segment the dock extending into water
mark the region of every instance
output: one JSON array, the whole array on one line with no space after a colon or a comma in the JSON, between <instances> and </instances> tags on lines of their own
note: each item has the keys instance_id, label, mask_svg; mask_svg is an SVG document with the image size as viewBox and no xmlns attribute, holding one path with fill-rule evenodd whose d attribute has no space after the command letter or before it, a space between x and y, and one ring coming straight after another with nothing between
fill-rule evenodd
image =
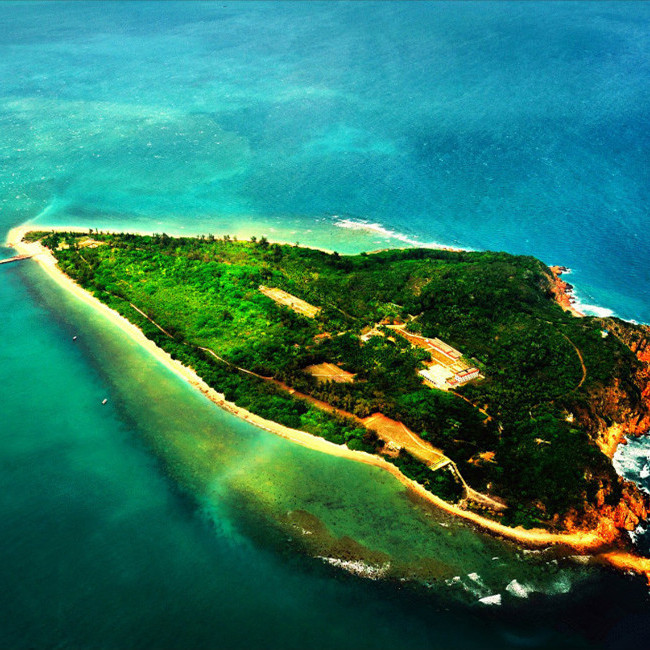
<instances>
[{"instance_id":1,"label":"dock extending into water","mask_svg":"<svg viewBox=\"0 0 650 650\"><path fill-rule=\"evenodd\" d=\"M13 257L5 259L0 260L0 265L3 264L7 264L24 260L29 259L33 256L31 255L18 255Z\"/></svg>"}]
</instances>

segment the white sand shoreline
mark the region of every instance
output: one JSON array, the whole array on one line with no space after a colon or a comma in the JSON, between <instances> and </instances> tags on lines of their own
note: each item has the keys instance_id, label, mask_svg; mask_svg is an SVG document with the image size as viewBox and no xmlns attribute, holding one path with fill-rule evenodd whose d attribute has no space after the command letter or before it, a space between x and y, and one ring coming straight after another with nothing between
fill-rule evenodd
<instances>
[{"instance_id":1,"label":"white sand shoreline","mask_svg":"<svg viewBox=\"0 0 650 650\"><path fill-rule=\"evenodd\" d=\"M28 222L19 226L13 228L8 232L5 244L7 246L17 248L14 244L17 238L21 239L29 232L66 232L88 234L92 230L100 233L109 234L131 234L141 236L151 236L163 234L163 230L157 231L149 230L117 228L92 228L80 226L51 226ZM180 238L193 238L200 237L200 234L180 234L176 233L172 234L166 233L168 237L173 239ZM323 247L301 244L301 248L317 250L330 254L334 254L334 251ZM220 235L215 234L214 237L218 238L228 235L235 241L249 242L253 240L241 236L224 234ZM292 246L297 244L288 241L271 239L266 238L270 244L274 244Z\"/></svg>"},{"instance_id":2,"label":"white sand shoreline","mask_svg":"<svg viewBox=\"0 0 650 650\"><path fill-rule=\"evenodd\" d=\"M351 450L345 446L335 444L313 435L278 424L251 413L226 400L224 396L210 387L191 369L184 366L148 339L138 327L97 299L61 271L54 256L39 243L29 243L22 241L26 233L37 230L50 231L54 229L31 224L17 227L8 232L6 245L12 247L20 254L30 255L53 280L80 300L98 311L149 352L162 364L198 390L219 407L258 427L296 443L314 450L372 465L388 471L410 490L430 503L448 513L465 519L494 534L527 546L546 546L558 543L571 547L582 553L596 553L603 547L604 539L595 531L578 531L570 533L553 533L540 529L527 530L520 527L512 528L446 502L427 491L420 485L403 475L396 466L381 457L363 452ZM631 563L627 559L637 558L628 553L616 553L616 564L630 569ZM53 230L62 231L88 232L88 229L59 227ZM608 561L607 556L600 556L603 560ZM650 571L650 559L646 570Z\"/></svg>"}]
</instances>

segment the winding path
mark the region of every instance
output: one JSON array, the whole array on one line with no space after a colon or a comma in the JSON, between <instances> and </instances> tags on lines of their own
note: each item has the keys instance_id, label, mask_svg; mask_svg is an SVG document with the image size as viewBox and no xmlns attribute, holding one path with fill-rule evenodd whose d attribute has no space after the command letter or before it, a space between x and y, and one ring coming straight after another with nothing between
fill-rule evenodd
<instances>
[{"instance_id":1,"label":"winding path","mask_svg":"<svg viewBox=\"0 0 650 650\"><path fill-rule=\"evenodd\" d=\"M558 332L572 345L576 352L578 356L581 365L582 373L582 377L580 381L573 391L578 390L584 383L586 379L587 375L587 369L582 355L580 350L570 338L562 332Z\"/></svg>"},{"instance_id":2,"label":"winding path","mask_svg":"<svg viewBox=\"0 0 650 650\"><path fill-rule=\"evenodd\" d=\"M451 466L455 475L465 489L465 499L471 501L498 512L508 508L505 504L475 490L468 485L455 463L440 450L436 448L409 429L401 422L390 419L380 413L376 413L364 419L346 411L333 406L328 403L296 390L283 382L272 377L265 376L235 365L219 355L209 348L184 342L189 346L203 351L219 361L238 371L271 383L295 397L311 404L321 410L335 414L354 421L364 427L376 430L381 439L398 447L403 448L427 465L432 472ZM176 338L167 331L133 303L129 303L131 307L155 326L170 339ZM485 414L491 420L490 416L463 396L451 391Z\"/></svg>"},{"instance_id":3,"label":"winding path","mask_svg":"<svg viewBox=\"0 0 650 650\"><path fill-rule=\"evenodd\" d=\"M175 337L168 332L157 323L144 312L131 302L130 301L129 305L140 314L150 322L169 338L174 339Z\"/></svg>"},{"instance_id":4,"label":"winding path","mask_svg":"<svg viewBox=\"0 0 650 650\"><path fill-rule=\"evenodd\" d=\"M461 394L456 391L450 389L448 392L463 400L469 404L480 412L486 416L488 422L492 420L492 416L488 414L486 410L475 404L465 396Z\"/></svg>"},{"instance_id":5,"label":"winding path","mask_svg":"<svg viewBox=\"0 0 650 650\"><path fill-rule=\"evenodd\" d=\"M34 227L22 226L10 230L6 244L34 256L36 261L52 279L65 289L103 314L168 367L203 393L217 405L258 426L302 445L334 455L348 458L384 469L415 493L439 508L500 536L528 546L546 546L552 544L560 544L573 548L580 553L594 554L598 560L620 569L636 571L650 577L650 559L638 557L625 551L612 551L610 535L602 535L600 530L576 531L569 533L553 533L538 529L527 530L509 527L482 516L446 502L425 490L422 486L404 476L397 467L378 456L351 450L297 430L293 430L263 419L227 402L205 383L192 370L181 365L145 336L139 328L78 285L61 271L53 255L39 244L22 242L22 237ZM60 227L61 231L74 229Z\"/></svg>"}]
</instances>

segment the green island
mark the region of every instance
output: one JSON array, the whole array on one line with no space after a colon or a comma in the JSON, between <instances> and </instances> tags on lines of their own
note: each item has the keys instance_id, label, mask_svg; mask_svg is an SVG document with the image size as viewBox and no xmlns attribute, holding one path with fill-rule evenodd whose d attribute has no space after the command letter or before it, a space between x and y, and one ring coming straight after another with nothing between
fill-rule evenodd
<instances>
[{"instance_id":1,"label":"green island","mask_svg":"<svg viewBox=\"0 0 650 650\"><path fill-rule=\"evenodd\" d=\"M90 231L86 233L30 232L24 239L48 247L63 272L142 330L146 336L238 406L264 418L357 450L381 455L433 494L510 526L536 527L556 531L593 527L599 518L609 515L617 529L631 528L629 521L620 522L622 508L637 522L645 517L646 500L633 485L619 478L603 449L607 433L617 427L619 437L648 422L647 367L638 352L647 345L648 329L612 318L576 317L557 304L558 277L537 258L500 253L421 249L388 250L346 256L293 245L270 243L265 237L242 242L229 237L110 234Z\"/></svg>"}]
</instances>

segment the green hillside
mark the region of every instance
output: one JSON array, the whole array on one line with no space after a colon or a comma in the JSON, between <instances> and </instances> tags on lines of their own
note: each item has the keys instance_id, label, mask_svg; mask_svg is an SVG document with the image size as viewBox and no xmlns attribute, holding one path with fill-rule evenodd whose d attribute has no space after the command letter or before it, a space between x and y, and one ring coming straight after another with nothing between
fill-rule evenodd
<instances>
[{"instance_id":1,"label":"green hillside","mask_svg":"<svg viewBox=\"0 0 650 650\"><path fill-rule=\"evenodd\" d=\"M227 398L260 415L352 447L382 453L382 443L356 421L333 416L291 396L272 383L234 370L232 365L276 379L363 419L376 411L405 424L453 459L470 486L503 497L510 506L503 516L505 523L538 524L592 499L601 481L617 483L611 465L598 449L585 426L570 416L611 386L632 388L637 358L616 336L602 337L603 321L591 318L577 319L567 314L552 299L550 270L536 258L489 252L457 252L414 248L345 257L296 246L213 238L92 234L92 241L85 235L52 233L42 240L55 254L63 271L144 330L145 334L196 371ZM443 339L479 369L484 378L447 393L424 386L418 374L429 354L383 326L401 323L412 333ZM281 289L322 309L314 319L304 317L270 299L259 290L260 285ZM319 382L302 370L321 361L335 363L356 376L352 383ZM363 342L359 335L375 325L382 334ZM165 330L166 334L135 310L134 305ZM197 348L209 348L228 364ZM421 480L434 489L425 475Z\"/></svg>"}]
</instances>

